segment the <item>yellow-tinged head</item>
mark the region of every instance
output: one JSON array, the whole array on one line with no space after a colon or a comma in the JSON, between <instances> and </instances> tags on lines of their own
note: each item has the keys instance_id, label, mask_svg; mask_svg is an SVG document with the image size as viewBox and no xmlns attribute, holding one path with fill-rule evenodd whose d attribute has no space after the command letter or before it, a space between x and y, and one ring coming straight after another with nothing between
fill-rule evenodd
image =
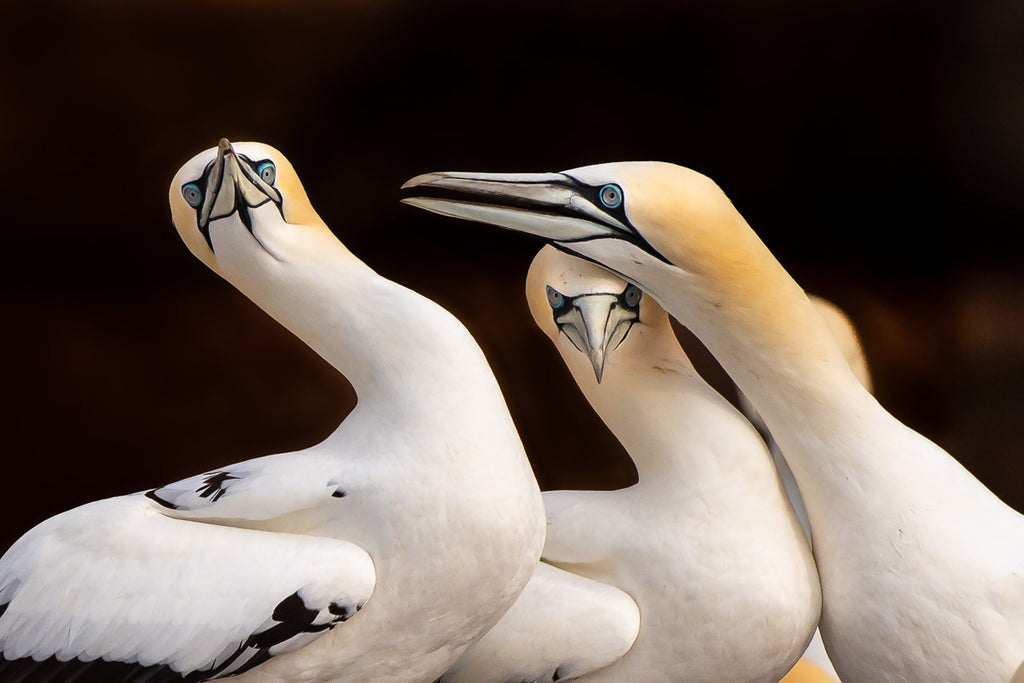
<instances>
[{"instance_id":1,"label":"yellow-tinged head","mask_svg":"<svg viewBox=\"0 0 1024 683\"><path fill-rule=\"evenodd\" d=\"M535 235L606 267L644 289L690 328L706 323L721 330L720 315L735 317L728 329L759 329L768 344L787 344L788 330L802 326L806 296L792 281L714 181L690 169L663 162L621 162L582 167L558 173L525 174L467 173L432 173L414 177L403 186L405 203L449 216L497 225Z\"/></svg>"},{"instance_id":2,"label":"yellow-tinged head","mask_svg":"<svg viewBox=\"0 0 1024 683\"><path fill-rule=\"evenodd\" d=\"M169 202L175 227L192 253L211 268L217 270L217 246L220 239L218 226L230 223L243 226L265 249L270 236L261 234L260 223L271 222L327 228L315 212L293 167L283 154L271 146L255 142L232 143L222 138L218 146L199 153L183 165L170 183Z\"/></svg>"},{"instance_id":3,"label":"yellow-tinged head","mask_svg":"<svg viewBox=\"0 0 1024 683\"><path fill-rule=\"evenodd\" d=\"M663 162L619 162L583 167L564 172L586 185L621 188L621 210L624 220L646 244L646 251L688 272L703 273L719 269L730 261L740 243L757 240L719 186L706 176L685 167Z\"/></svg>"},{"instance_id":4,"label":"yellow-tinged head","mask_svg":"<svg viewBox=\"0 0 1024 683\"><path fill-rule=\"evenodd\" d=\"M618 162L582 167L558 173L522 174L462 173L430 173L413 178L403 186L405 203L445 215L488 223L537 235L575 251L583 251L584 243L612 240L639 250L649 257L691 273L714 273L727 276L734 270L745 267L741 247L761 244L717 184L705 176L687 168L663 162Z\"/></svg>"}]
</instances>

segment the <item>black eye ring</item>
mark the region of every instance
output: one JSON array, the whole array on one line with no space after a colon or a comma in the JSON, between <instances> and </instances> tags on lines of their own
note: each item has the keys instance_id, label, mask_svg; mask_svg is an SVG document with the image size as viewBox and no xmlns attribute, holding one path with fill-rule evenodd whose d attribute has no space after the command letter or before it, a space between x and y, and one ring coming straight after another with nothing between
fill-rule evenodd
<instances>
[{"instance_id":1,"label":"black eye ring","mask_svg":"<svg viewBox=\"0 0 1024 683\"><path fill-rule=\"evenodd\" d=\"M561 308L564 304L564 298L562 294L550 286L547 286L546 290L548 303L554 309Z\"/></svg>"},{"instance_id":2,"label":"black eye ring","mask_svg":"<svg viewBox=\"0 0 1024 683\"><path fill-rule=\"evenodd\" d=\"M197 208L202 203L203 197L202 192L197 183L192 182L187 184L182 187L182 195L186 202L193 208Z\"/></svg>"},{"instance_id":3,"label":"black eye ring","mask_svg":"<svg viewBox=\"0 0 1024 683\"><path fill-rule=\"evenodd\" d=\"M600 189L599 196L600 200L605 207L613 209L621 206L623 199L623 194L621 188L615 184L607 184Z\"/></svg>"}]
</instances>

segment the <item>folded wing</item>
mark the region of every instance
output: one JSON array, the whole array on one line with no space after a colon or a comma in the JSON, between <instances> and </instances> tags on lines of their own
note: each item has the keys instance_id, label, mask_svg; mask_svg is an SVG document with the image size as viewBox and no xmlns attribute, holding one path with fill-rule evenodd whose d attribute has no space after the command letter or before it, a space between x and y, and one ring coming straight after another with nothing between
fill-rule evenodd
<instances>
[{"instance_id":1,"label":"folded wing","mask_svg":"<svg viewBox=\"0 0 1024 683\"><path fill-rule=\"evenodd\" d=\"M370 597L375 583L374 565L367 553L354 544L334 539L255 530L170 517L151 500L141 494L98 501L53 517L26 533L0 560L0 680L71 680L87 668L90 680L208 680L242 672L273 657L303 647L354 615Z\"/></svg>"},{"instance_id":2,"label":"folded wing","mask_svg":"<svg viewBox=\"0 0 1024 683\"><path fill-rule=\"evenodd\" d=\"M541 562L516 602L495 626L465 652L455 665L440 679L441 683L504 683L508 681L568 681L601 669L620 659L632 646L639 632L640 617L637 605L630 596L615 587L570 573Z\"/></svg>"}]
</instances>

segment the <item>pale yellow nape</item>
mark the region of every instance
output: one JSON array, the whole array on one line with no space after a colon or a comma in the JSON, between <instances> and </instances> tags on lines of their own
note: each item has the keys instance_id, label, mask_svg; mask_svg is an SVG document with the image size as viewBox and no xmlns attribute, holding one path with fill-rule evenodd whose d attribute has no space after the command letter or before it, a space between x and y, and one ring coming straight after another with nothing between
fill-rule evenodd
<instances>
[{"instance_id":1,"label":"pale yellow nape","mask_svg":"<svg viewBox=\"0 0 1024 683\"><path fill-rule=\"evenodd\" d=\"M313 208L304 188L292 164L282 153L272 146L257 142L232 143L233 151L254 161L269 159L276 165L276 178L273 184L282 195L282 209L285 221L292 224L319 227L329 230L324 222ZM186 203L182 194L182 186L201 177L207 165L217 158L218 148L212 147L197 154L184 164L172 180L169 189L169 201L173 223L190 251L205 264L216 271L216 258L197 226L197 211Z\"/></svg>"},{"instance_id":2,"label":"pale yellow nape","mask_svg":"<svg viewBox=\"0 0 1024 683\"><path fill-rule=\"evenodd\" d=\"M694 170L666 162L623 162L588 168L601 169L603 176L614 179L622 185L625 212L630 221L657 252L682 269L700 275L716 274L722 277L733 278L740 267L747 276L748 260L741 255L748 249L763 246L725 194L713 180Z\"/></svg>"},{"instance_id":3,"label":"pale yellow nape","mask_svg":"<svg viewBox=\"0 0 1024 683\"><path fill-rule=\"evenodd\" d=\"M806 294L789 276L716 183L699 172L666 162L619 162L575 169L569 174L579 174L588 181L618 182L622 188L625 213L632 225L654 250L689 276L688 282L707 294L707 304L721 309L720 327L731 329L735 326L757 330L767 344L785 347L793 344L791 330L805 328ZM723 306L724 301L739 302L736 306Z\"/></svg>"},{"instance_id":4,"label":"pale yellow nape","mask_svg":"<svg viewBox=\"0 0 1024 683\"><path fill-rule=\"evenodd\" d=\"M822 316L838 342L849 365L854 374L867 391L872 391L873 386L866 356L861 343L859 335L853 323L845 312L835 304L818 296L808 294L808 298L815 306L818 313Z\"/></svg>"}]
</instances>

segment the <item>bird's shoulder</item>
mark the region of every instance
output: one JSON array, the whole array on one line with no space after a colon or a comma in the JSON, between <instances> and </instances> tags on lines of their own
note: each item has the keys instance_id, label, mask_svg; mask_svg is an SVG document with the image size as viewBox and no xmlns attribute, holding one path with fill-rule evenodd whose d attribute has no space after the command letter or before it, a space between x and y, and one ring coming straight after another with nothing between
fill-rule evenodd
<instances>
[{"instance_id":1,"label":"bird's shoulder","mask_svg":"<svg viewBox=\"0 0 1024 683\"><path fill-rule=\"evenodd\" d=\"M352 470L341 462L321 457L284 454L264 457L213 469L144 492L145 496L165 514L186 519L206 518L219 520L260 521L281 517L312 508L327 506L341 514L340 502L348 498L355 480Z\"/></svg>"}]
</instances>

